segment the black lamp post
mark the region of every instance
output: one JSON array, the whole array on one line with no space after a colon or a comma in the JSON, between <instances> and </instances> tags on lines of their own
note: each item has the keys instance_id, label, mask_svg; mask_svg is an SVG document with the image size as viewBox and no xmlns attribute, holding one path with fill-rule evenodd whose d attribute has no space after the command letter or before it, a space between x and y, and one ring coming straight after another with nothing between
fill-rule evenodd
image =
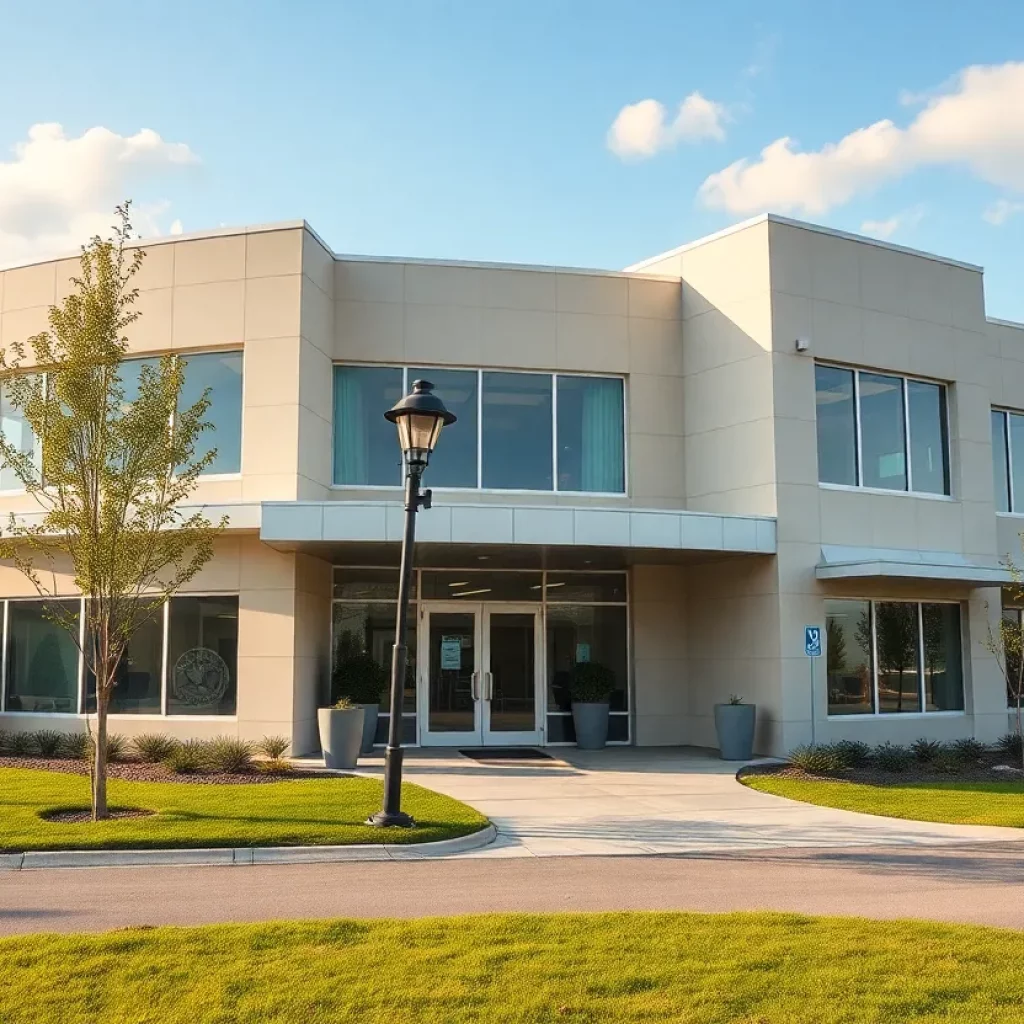
<instances>
[{"instance_id":1,"label":"black lamp post","mask_svg":"<svg viewBox=\"0 0 1024 1024\"><path fill-rule=\"evenodd\" d=\"M370 818L368 823L377 826L414 827L415 821L401 810L401 792L403 753L402 744L402 717L407 657L406 635L408 606L415 536L415 516L420 507L430 508L431 490L420 492L420 483L443 426L455 423L456 417L432 391L432 383L418 379L413 385L413 391L383 415L396 425L405 468L405 520L402 546L396 629L392 660L389 735L385 758L384 798L382 810Z\"/></svg>"}]
</instances>

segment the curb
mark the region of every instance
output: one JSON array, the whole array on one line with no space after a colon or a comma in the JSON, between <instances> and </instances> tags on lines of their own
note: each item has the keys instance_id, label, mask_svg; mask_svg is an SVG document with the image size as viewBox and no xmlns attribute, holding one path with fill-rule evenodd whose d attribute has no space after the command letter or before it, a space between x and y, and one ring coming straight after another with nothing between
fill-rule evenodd
<instances>
[{"instance_id":1,"label":"curb","mask_svg":"<svg viewBox=\"0 0 1024 1024\"><path fill-rule=\"evenodd\" d=\"M63 851L32 851L14 854L0 854L0 870L27 870L53 868L166 866L250 866L263 864L314 863L332 863L401 860L420 860L453 856L490 845L497 837L497 829L490 824L480 831L456 838L427 843L409 844L393 843L366 845L188 849Z\"/></svg>"}]
</instances>

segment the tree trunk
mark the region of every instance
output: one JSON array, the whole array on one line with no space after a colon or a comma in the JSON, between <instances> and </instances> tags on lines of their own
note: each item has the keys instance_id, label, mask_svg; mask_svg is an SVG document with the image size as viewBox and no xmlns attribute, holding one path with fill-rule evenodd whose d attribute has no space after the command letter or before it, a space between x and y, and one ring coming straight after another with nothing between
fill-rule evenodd
<instances>
[{"instance_id":1,"label":"tree trunk","mask_svg":"<svg viewBox=\"0 0 1024 1024\"><path fill-rule=\"evenodd\" d=\"M1024 769L1024 730L1022 730L1022 698L1024 698L1024 693L1019 687L1016 702L1016 720L1017 734L1021 739L1021 765L1023 771Z\"/></svg>"},{"instance_id":2,"label":"tree trunk","mask_svg":"<svg viewBox=\"0 0 1024 1024\"><path fill-rule=\"evenodd\" d=\"M107 699L103 691L104 687L97 685L97 724L94 751L92 806L92 820L97 821L109 818L107 802Z\"/></svg>"}]
</instances>

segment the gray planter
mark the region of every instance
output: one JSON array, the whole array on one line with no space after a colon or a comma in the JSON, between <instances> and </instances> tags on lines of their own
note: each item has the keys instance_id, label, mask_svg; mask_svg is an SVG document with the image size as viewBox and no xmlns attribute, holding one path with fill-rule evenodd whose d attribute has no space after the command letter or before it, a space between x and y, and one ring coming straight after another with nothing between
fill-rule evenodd
<instances>
[{"instance_id":1,"label":"gray planter","mask_svg":"<svg viewBox=\"0 0 1024 1024\"><path fill-rule=\"evenodd\" d=\"M326 768L335 769L353 769L356 765L363 739L364 708L359 706L351 709L322 708L318 710L318 720L322 750Z\"/></svg>"},{"instance_id":2,"label":"gray planter","mask_svg":"<svg viewBox=\"0 0 1024 1024\"><path fill-rule=\"evenodd\" d=\"M756 719L756 706L752 704L716 704L713 709L721 759L733 761L743 761L752 759Z\"/></svg>"},{"instance_id":3,"label":"gray planter","mask_svg":"<svg viewBox=\"0 0 1024 1024\"><path fill-rule=\"evenodd\" d=\"M572 702L571 706L575 729L577 748L588 750L602 749L607 741L609 718L609 703L590 703Z\"/></svg>"},{"instance_id":4,"label":"gray planter","mask_svg":"<svg viewBox=\"0 0 1024 1024\"><path fill-rule=\"evenodd\" d=\"M362 742L360 754L373 754L378 720L379 704L361 704L360 706L364 711Z\"/></svg>"}]
</instances>

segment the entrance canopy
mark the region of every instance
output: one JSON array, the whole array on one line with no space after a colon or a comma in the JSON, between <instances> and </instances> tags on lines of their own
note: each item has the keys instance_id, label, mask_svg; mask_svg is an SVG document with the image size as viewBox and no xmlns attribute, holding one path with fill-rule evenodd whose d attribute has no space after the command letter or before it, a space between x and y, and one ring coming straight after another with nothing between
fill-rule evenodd
<instances>
[{"instance_id":1,"label":"entrance canopy","mask_svg":"<svg viewBox=\"0 0 1024 1024\"><path fill-rule=\"evenodd\" d=\"M446 504L435 500L433 507L419 516L416 541L426 548L440 547L465 553L468 547L529 551L594 552L603 563L611 553L617 562L686 561L696 553L773 555L776 551L776 520L769 517L720 515L679 510L573 507L526 507L519 505ZM322 502L264 502L262 508L260 536L263 542L280 549L327 550L342 543L391 547L401 541L403 512L401 502Z\"/></svg>"},{"instance_id":2,"label":"entrance canopy","mask_svg":"<svg viewBox=\"0 0 1024 1024\"><path fill-rule=\"evenodd\" d=\"M1010 571L1004 566L972 562L960 553L939 551L917 551L906 549L889 549L824 545L821 550L821 560L816 568L816 577L821 580L879 578L896 578L964 583L975 586L999 586L1012 581Z\"/></svg>"}]
</instances>

